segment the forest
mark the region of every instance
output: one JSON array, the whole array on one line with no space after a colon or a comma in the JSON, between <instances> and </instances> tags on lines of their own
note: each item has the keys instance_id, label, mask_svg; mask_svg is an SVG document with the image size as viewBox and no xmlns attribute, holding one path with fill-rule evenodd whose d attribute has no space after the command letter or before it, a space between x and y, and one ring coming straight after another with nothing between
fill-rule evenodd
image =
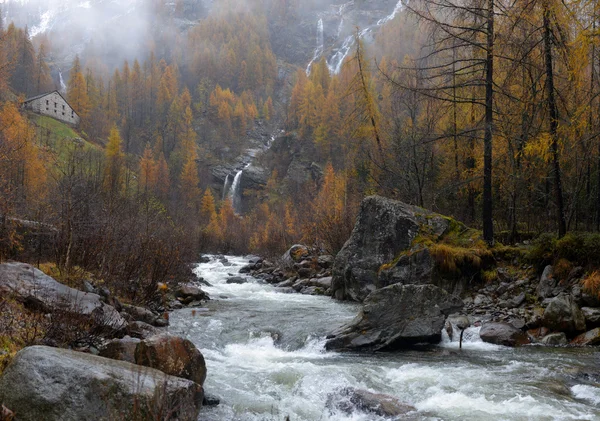
<instances>
[{"instance_id":1,"label":"forest","mask_svg":"<svg viewBox=\"0 0 600 421\"><path fill-rule=\"evenodd\" d=\"M5 22L1 31L0 110L0 260L15 258L53 262L63 272L82 267L121 289L120 293L141 300L155 291L157 284L187 276L189 263L201 252L279 254L298 241L335 254L350 235L361 199L375 193L445 214L481 230L488 246L528 241L546 232L562 237L571 232L600 231L600 46L598 32L600 10L594 1L411 0L370 39L363 38L358 27L354 44L339 73L332 72L324 55L308 69L285 62L272 49L274 27L293 23L310 4L282 0L220 1L209 15L185 30L177 30L176 19L195 13L183 4L154 0L151 9L154 25L165 29L149 31L137 56L114 65L100 43L90 43L72 60L64 96L83 121L72 131L19 108L25 98L61 87L51 68L61 46L49 33L31 37L27 30ZM246 193L244 213L236 214L230 200L218 190L210 169L243 153L249 133L260 126L283 130L273 147L257 158L268 174L266 185ZM300 181L286 176L292 158L314 163L315 175Z\"/></svg>"}]
</instances>

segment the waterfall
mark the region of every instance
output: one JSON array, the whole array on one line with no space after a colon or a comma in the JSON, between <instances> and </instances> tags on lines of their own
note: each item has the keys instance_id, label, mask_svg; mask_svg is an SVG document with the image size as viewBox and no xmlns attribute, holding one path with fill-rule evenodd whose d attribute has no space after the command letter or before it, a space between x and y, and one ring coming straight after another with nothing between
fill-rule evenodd
<instances>
[{"instance_id":1,"label":"waterfall","mask_svg":"<svg viewBox=\"0 0 600 421\"><path fill-rule=\"evenodd\" d=\"M343 65L344 61L354 46L354 39L355 35L354 34L347 37L340 48L335 53L328 62L328 67L331 74L339 74ZM393 20L403 7L403 0L399 0L391 14L383 18L379 19L375 25L367 27L359 32L358 37L361 38L370 33L375 28L380 27ZM341 21L340 26L343 21L343 16Z\"/></svg>"},{"instance_id":2,"label":"waterfall","mask_svg":"<svg viewBox=\"0 0 600 421\"><path fill-rule=\"evenodd\" d=\"M222 198L223 201L227 197L229 181L230 181L230 176L228 173L225 178L223 189Z\"/></svg>"},{"instance_id":3,"label":"waterfall","mask_svg":"<svg viewBox=\"0 0 600 421\"><path fill-rule=\"evenodd\" d=\"M397 14L401 9L403 5L403 4L402 0L399 0L394 9L392 13L386 17L381 19L377 22L377 26L381 26L394 19Z\"/></svg>"},{"instance_id":4,"label":"waterfall","mask_svg":"<svg viewBox=\"0 0 600 421\"><path fill-rule=\"evenodd\" d=\"M310 75L311 68L313 63L323 54L324 48L324 27L323 20L322 18L317 21L317 43L315 51L312 59L308 65L306 71L307 76Z\"/></svg>"},{"instance_id":5,"label":"waterfall","mask_svg":"<svg viewBox=\"0 0 600 421\"><path fill-rule=\"evenodd\" d=\"M66 93L67 87L65 83L63 77L62 72L63 71L59 70L59 74L60 90L62 93Z\"/></svg>"},{"instance_id":6,"label":"waterfall","mask_svg":"<svg viewBox=\"0 0 600 421\"><path fill-rule=\"evenodd\" d=\"M235 176L233 182L229 191L229 198L231 199L233 208L235 213L238 214L241 212L241 201L242 197L241 196L242 192L241 185L241 178L244 170L239 170Z\"/></svg>"}]
</instances>

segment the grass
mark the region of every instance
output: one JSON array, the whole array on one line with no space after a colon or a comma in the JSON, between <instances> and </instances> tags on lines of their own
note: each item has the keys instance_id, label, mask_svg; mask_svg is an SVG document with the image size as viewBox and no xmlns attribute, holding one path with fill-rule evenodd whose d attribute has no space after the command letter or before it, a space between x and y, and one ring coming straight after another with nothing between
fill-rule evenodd
<instances>
[{"instance_id":1,"label":"grass","mask_svg":"<svg viewBox=\"0 0 600 421\"><path fill-rule=\"evenodd\" d=\"M392 261L382 265L379 270L388 270L394 267L403 256L410 256L427 248L435 262L436 270L442 278L448 277L453 278L464 276L481 276L481 271L489 266L489 261L494 260L492 251L483 240L480 231L470 228L450 217L440 216L424 215L425 221L419 228L419 232L412 242L411 247L407 250L403 251ZM435 234L433 225L429 223L435 218L444 218L448 224L447 229L440 235Z\"/></svg>"},{"instance_id":2,"label":"grass","mask_svg":"<svg viewBox=\"0 0 600 421\"><path fill-rule=\"evenodd\" d=\"M40 140L41 146L52 152L59 163L66 164L71 156L77 151L86 154L102 153L102 147L88 141L70 125L63 123L50 117L38 115L34 113L28 113L28 117L30 121L34 126Z\"/></svg>"}]
</instances>

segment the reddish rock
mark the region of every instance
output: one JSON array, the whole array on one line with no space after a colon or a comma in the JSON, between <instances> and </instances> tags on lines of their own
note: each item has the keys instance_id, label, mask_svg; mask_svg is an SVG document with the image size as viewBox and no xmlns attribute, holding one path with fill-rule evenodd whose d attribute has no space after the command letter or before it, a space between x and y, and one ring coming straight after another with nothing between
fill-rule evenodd
<instances>
[{"instance_id":1,"label":"reddish rock","mask_svg":"<svg viewBox=\"0 0 600 421\"><path fill-rule=\"evenodd\" d=\"M135 353L135 359L137 364L157 369L167 374L191 380L203 386L206 376L206 367L204 357L191 341L183 338L167 334L155 335L143 341L137 346Z\"/></svg>"},{"instance_id":2,"label":"reddish rock","mask_svg":"<svg viewBox=\"0 0 600 421\"><path fill-rule=\"evenodd\" d=\"M600 345L600 328L596 328L589 331L579 335L571 341L571 345L584 346L589 346Z\"/></svg>"}]
</instances>

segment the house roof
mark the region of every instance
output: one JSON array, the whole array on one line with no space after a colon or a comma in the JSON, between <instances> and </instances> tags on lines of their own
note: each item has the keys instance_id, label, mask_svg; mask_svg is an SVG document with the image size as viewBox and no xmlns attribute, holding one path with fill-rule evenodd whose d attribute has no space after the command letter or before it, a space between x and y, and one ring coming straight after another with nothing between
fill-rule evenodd
<instances>
[{"instance_id":1,"label":"house roof","mask_svg":"<svg viewBox=\"0 0 600 421\"><path fill-rule=\"evenodd\" d=\"M66 98L57 90L55 90L49 92L32 97L29 98L25 100L23 104L25 104L38 99L42 98L51 94L56 93L64 100L78 117L80 117L79 115L74 109L68 102Z\"/></svg>"}]
</instances>

